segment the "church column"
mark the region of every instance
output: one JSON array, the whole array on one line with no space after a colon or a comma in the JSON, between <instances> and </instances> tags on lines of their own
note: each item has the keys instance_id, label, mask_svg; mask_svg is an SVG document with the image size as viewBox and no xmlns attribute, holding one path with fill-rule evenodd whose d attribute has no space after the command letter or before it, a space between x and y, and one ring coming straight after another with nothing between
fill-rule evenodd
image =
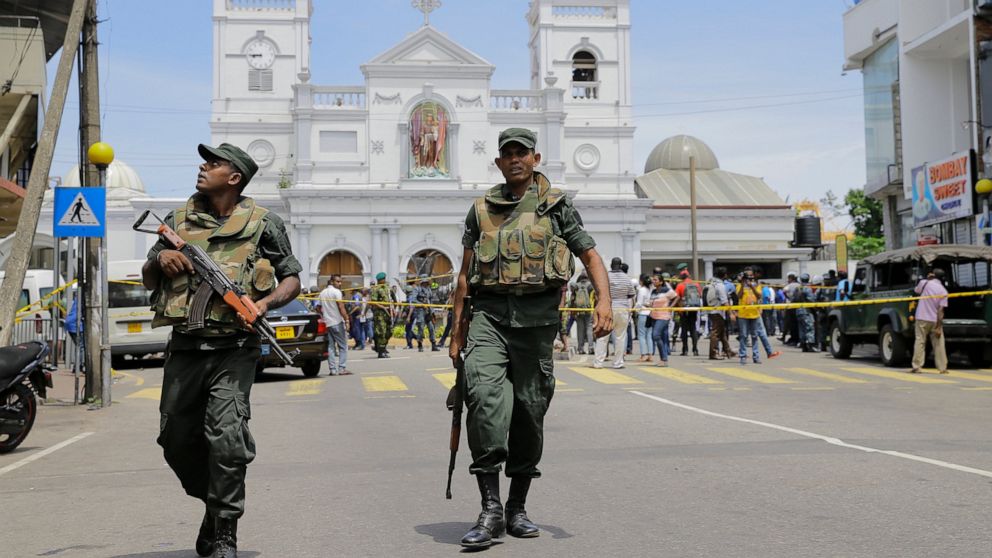
<instances>
[{"instance_id":1,"label":"church column","mask_svg":"<svg viewBox=\"0 0 992 558\"><path fill-rule=\"evenodd\" d=\"M704 280L713 277L715 258L703 258L704 268L704 273L703 277L695 279L702 279Z\"/></svg>"},{"instance_id":2,"label":"church column","mask_svg":"<svg viewBox=\"0 0 992 558\"><path fill-rule=\"evenodd\" d=\"M400 225L388 225L383 227L387 230L388 237L387 248L387 255L386 270L389 282L398 277L399 257L400 257L398 245L399 241L398 237Z\"/></svg>"},{"instance_id":3,"label":"church column","mask_svg":"<svg viewBox=\"0 0 992 558\"><path fill-rule=\"evenodd\" d=\"M312 110L313 103L312 94L312 86L309 82L310 76L308 70L298 74L301 83L294 85L295 94L296 118L294 118L297 161L296 168L296 180L298 184L310 185L312 181L313 166L311 158Z\"/></svg>"},{"instance_id":4,"label":"church column","mask_svg":"<svg viewBox=\"0 0 992 558\"><path fill-rule=\"evenodd\" d=\"M564 107L564 90L551 87L557 79L552 78L548 88L542 90L544 106L544 112L546 127L546 136L538 147L542 152L542 161L551 182L559 183L564 181L565 165L562 156L562 149L561 140L565 118Z\"/></svg>"},{"instance_id":5,"label":"church column","mask_svg":"<svg viewBox=\"0 0 992 558\"><path fill-rule=\"evenodd\" d=\"M640 266L640 262L634 260L634 244L635 238L639 237L638 232L628 231L621 232L622 242L622 256L623 262L628 264L628 273L634 275L636 270L639 270Z\"/></svg>"},{"instance_id":6,"label":"church column","mask_svg":"<svg viewBox=\"0 0 992 558\"><path fill-rule=\"evenodd\" d=\"M311 225L307 224L296 224L294 227L297 233L297 248L296 252L299 261L303 269L300 275L301 286L308 289L311 285L310 268L311 259L310 252L310 235Z\"/></svg>"},{"instance_id":7,"label":"church column","mask_svg":"<svg viewBox=\"0 0 992 558\"><path fill-rule=\"evenodd\" d=\"M369 272L373 277L378 273L383 271L382 260L382 227L378 224L370 225L372 238L371 247L371 263Z\"/></svg>"}]
</instances>

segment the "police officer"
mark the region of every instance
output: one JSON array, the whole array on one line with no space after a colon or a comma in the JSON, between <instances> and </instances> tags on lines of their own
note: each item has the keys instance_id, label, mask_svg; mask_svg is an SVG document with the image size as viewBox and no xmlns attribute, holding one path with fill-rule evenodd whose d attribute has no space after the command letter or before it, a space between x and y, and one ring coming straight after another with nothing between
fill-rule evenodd
<instances>
[{"instance_id":1,"label":"police officer","mask_svg":"<svg viewBox=\"0 0 992 558\"><path fill-rule=\"evenodd\" d=\"M159 443L163 448L165 458L188 494L204 502L206 508L196 541L196 551L200 556L237 557L237 521L244 513L246 465L255 457L255 444L247 425L250 417L249 396L261 350L260 336L248 330L243 320L216 295L211 300L201 327L187 322L190 301L201 281L188 258L160 241L153 246L142 269L144 286L153 290L154 326L173 325L167 350L162 389ZM202 159L193 195L182 208L169 213L165 221L189 244L200 246L224 270L236 270L231 278L253 299L261 314L290 302L300 291L299 273L302 269L292 252L282 219L241 194L258 167L248 154L234 145L223 143L216 147L198 145Z\"/></svg>"},{"instance_id":2,"label":"police officer","mask_svg":"<svg viewBox=\"0 0 992 558\"><path fill-rule=\"evenodd\" d=\"M491 189L468 210L463 239L464 252L454 300L455 329L448 354L457 368L461 363L461 350L465 350L463 395L467 408L467 437L473 460L469 471L476 476L482 500L482 511L475 526L462 538L461 545L471 548L487 547L506 530L515 537L537 537L540 531L526 516L525 503L532 478L538 478L543 445L543 420L554 391L553 343L558 331L560 291L574 273L573 253L582 260L596 291L594 335L601 338L612 330L611 302L605 268L592 239L583 229L581 218L564 192L551 186L547 178L533 169L542 159L535 151L536 137L533 131L512 127L499 134L496 163L506 182ZM499 496L499 472L505 463L505 475L511 479L505 511ZM472 309L464 308L464 296L471 290L473 297ZM471 321L466 333L462 313L471 311Z\"/></svg>"},{"instance_id":3,"label":"police officer","mask_svg":"<svg viewBox=\"0 0 992 558\"><path fill-rule=\"evenodd\" d=\"M429 307L417 306L419 304L431 304L433 295L430 285L430 277L423 273L419 278L420 284L414 287L408 299L411 304L408 314L408 323L412 324L411 329L417 340L419 353L424 351L423 343L424 329L426 325L433 352L439 351L435 339L435 332L434 325L431 319Z\"/></svg>"},{"instance_id":4,"label":"police officer","mask_svg":"<svg viewBox=\"0 0 992 558\"><path fill-rule=\"evenodd\" d=\"M819 352L815 337L815 323L813 310L809 308L798 308L796 311L796 320L798 321L799 335L799 344L803 352ZM801 273L800 278L801 286L798 288L795 302L806 303L810 303L815 301L814 295L810 286L810 277L808 273Z\"/></svg>"}]
</instances>

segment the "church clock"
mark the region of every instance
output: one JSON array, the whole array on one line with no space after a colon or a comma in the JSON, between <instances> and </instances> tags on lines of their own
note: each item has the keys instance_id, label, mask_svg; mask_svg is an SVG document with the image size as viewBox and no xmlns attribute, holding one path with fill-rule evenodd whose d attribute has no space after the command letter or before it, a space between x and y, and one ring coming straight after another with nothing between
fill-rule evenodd
<instances>
[{"instance_id":1,"label":"church clock","mask_svg":"<svg viewBox=\"0 0 992 558\"><path fill-rule=\"evenodd\" d=\"M250 67L256 69L267 69L271 67L275 59L276 54L275 49L272 44L266 41L256 39L249 43L245 50L247 61Z\"/></svg>"}]
</instances>

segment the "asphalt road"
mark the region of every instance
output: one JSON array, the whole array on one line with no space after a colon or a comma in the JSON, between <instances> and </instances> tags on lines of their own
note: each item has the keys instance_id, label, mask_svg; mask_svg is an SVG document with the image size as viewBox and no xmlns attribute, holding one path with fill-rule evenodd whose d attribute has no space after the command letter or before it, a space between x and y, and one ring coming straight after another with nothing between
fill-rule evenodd
<instances>
[{"instance_id":1,"label":"asphalt road","mask_svg":"<svg viewBox=\"0 0 992 558\"><path fill-rule=\"evenodd\" d=\"M859 557L988 557L992 551L992 443L992 370L953 369L950 376L906 374L864 357L841 361L788 349L783 357L759 366L675 356L669 370L629 362L624 370L591 370L581 361L557 362L558 386L547 421L544 478L535 481L527 510L544 531L538 539L506 539L486 552L488 556ZM294 369L273 370L253 388L251 425L259 455L248 471L248 510L239 527L241 557L446 556L461 552L457 542L478 515L478 497L464 440L450 502L444 499L449 422L443 403L452 371L444 353L393 350L394 359L377 361L369 352L351 354L354 376L306 379ZM114 387L115 405L101 412L51 404L42 408L33 432L18 452L0 457L2 556L190 558L202 506L184 494L154 442L159 424L157 405L162 369L130 369Z\"/></svg>"}]
</instances>

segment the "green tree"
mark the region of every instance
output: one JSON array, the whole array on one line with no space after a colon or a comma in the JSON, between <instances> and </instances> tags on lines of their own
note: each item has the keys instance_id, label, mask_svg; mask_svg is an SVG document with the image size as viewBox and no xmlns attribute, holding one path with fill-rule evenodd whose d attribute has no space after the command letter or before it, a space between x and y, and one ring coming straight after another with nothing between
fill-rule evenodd
<instances>
[{"instance_id":1,"label":"green tree","mask_svg":"<svg viewBox=\"0 0 992 558\"><path fill-rule=\"evenodd\" d=\"M882 203L878 200L866 197L862 189L852 189L846 194L844 201L855 226L855 233L858 237L875 238L883 238L883 230Z\"/></svg>"},{"instance_id":2,"label":"green tree","mask_svg":"<svg viewBox=\"0 0 992 558\"><path fill-rule=\"evenodd\" d=\"M858 236L849 242L848 247L848 258L854 260L860 260L884 251L885 245L883 237L864 237Z\"/></svg>"}]
</instances>

